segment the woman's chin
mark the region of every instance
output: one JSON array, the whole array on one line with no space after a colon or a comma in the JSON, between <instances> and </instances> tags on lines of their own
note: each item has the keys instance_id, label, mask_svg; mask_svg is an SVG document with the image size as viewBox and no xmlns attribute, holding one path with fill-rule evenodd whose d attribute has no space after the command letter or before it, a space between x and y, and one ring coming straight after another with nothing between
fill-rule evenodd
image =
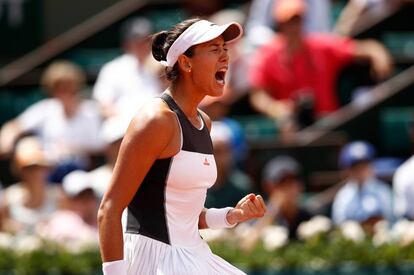
<instances>
[{"instance_id":1,"label":"woman's chin","mask_svg":"<svg viewBox=\"0 0 414 275\"><path fill-rule=\"evenodd\" d=\"M214 97L218 97L223 95L224 91L224 85L219 87L218 87L211 91L208 95Z\"/></svg>"}]
</instances>

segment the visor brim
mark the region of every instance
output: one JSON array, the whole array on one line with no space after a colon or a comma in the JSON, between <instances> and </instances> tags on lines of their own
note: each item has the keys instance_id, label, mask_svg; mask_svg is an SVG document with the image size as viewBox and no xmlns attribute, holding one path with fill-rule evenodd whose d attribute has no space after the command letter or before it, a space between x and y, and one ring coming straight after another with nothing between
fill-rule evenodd
<instances>
[{"instance_id":1,"label":"visor brim","mask_svg":"<svg viewBox=\"0 0 414 275\"><path fill-rule=\"evenodd\" d=\"M228 44L232 43L238 40L243 34L243 30L242 26L238 23L234 22L219 26L214 24L210 31L207 32L194 43L194 45L195 45L207 42L212 40L220 36L222 36L225 42Z\"/></svg>"}]
</instances>

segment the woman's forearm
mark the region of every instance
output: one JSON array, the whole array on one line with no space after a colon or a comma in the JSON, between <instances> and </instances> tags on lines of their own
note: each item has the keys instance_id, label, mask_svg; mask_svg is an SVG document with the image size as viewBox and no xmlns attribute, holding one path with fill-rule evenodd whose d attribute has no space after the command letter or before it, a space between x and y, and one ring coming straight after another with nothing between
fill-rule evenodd
<instances>
[{"instance_id":1,"label":"woman's forearm","mask_svg":"<svg viewBox=\"0 0 414 275\"><path fill-rule=\"evenodd\" d=\"M100 209L98 213L99 235L100 248L102 260L104 262L108 262L115 261L123 259L123 240L121 220L121 214L115 214L108 211L104 209Z\"/></svg>"},{"instance_id":2,"label":"woman's forearm","mask_svg":"<svg viewBox=\"0 0 414 275\"><path fill-rule=\"evenodd\" d=\"M235 208L229 207L224 208L212 208L208 209L204 208L199 216L199 229L205 229L209 228L214 229L229 228L234 227L237 223L237 217L229 213ZM232 220L230 223L230 219Z\"/></svg>"}]
</instances>

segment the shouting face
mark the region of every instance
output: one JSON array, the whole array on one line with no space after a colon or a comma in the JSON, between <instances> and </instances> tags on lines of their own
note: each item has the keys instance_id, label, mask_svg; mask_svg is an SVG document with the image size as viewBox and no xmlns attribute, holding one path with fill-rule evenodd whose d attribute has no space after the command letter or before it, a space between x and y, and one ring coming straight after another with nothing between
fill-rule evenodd
<instances>
[{"instance_id":1,"label":"shouting face","mask_svg":"<svg viewBox=\"0 0 414 275\"><path fill-rule=\"evenodd\" d=\"M191 71L189 75L189 79L196 88L205 95L216 96L222 95L225 83L225 78L228 68L229 57L228 53L228 49L226 44L221 36L220 36L215 39L195 46L194 49L194 54L188 61Z\"/></svg>"}]
</instances>

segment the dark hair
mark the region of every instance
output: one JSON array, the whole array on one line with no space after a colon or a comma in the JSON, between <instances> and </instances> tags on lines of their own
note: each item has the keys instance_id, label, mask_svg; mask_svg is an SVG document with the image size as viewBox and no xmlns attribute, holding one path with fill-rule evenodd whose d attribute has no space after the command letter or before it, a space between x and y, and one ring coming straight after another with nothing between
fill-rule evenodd
<instances>
[{"instance_id":1,"label":"dark hair","mask_svg":"<svg viewBox=\"0 0 414 275\"><path fill-rule=\"evenodd\" d=\"M172 27L169 31L162 31L153 35L152 46L152 54L154 58L158 61L166 61L166 57L169 49L176 39L189 27L197 22L201 20L197 18L189 19L181 22ZM175 82L179 78L179 73L178 62L172 68L167 66L165 73L167 80ZM191 47L183 54L189 57L192 57L194 53L193 51L193 47Z\"/></svg>"}]
</instances>

